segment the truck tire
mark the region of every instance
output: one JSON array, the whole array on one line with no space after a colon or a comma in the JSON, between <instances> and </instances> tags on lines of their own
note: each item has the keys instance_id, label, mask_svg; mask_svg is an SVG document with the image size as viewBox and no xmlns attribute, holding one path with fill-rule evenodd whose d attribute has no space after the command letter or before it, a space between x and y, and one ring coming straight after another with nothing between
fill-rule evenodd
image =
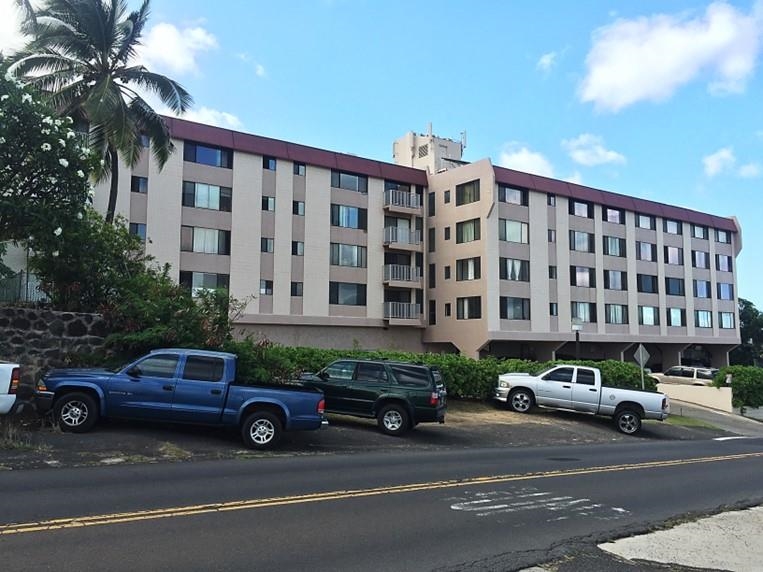
<instances>
[{"instance_id":1,"label":"truck tire","mask_svg":"<svg viewBox=\"0 0 763 572\"><path fill-rule=\"evenodd\" d=\"M631 409L622 409L616 413L614 418L617 429L624 434L631 435L638 433L641 428L641 417L638 412Z\"/></svg>"},{"instance_id":2,"label":"truck tire","mask_svg":"<svg viewBox=\"0 0 763 572\"><path fill-rule=\"evenodd\" d=\"M390 404L383 407L378 414L377 418L379 429L385 434L393 436L400 436L407 432L411 426L410 417L404 406L397 404Z\"/></svg>"},{"instance_id":3,"label":"truck tire","mask_svg":"<svg viewBox=\"0 0 763 572\"><path fill-rule=\"evenodd\" d=\"M512 410L519 413L526 413L530 411L534 404L534 395L530 390L523 388L517 388L510 392L507 403Z\"/></svg>"},{"instance_id":4,"label":"truck tire","mask_svg":"<svg viewBox=\"0 0 763 572\"><path fill-rule=\"evenodd\" d=\"M66 394L57 400L55 406L55 418L58 425L61 430L75 433L83 433L91 430L97 421L99 416L98 406L96 402L89 394L76 392Z\"/></svg>"},{"instance_id":5,"label":"truck tire","mask_svg":"<svg viewBox=\"0 0 763 572\"><path fill-rule=\"evenodd\" d=\"M246 446L253 449L269 449L273 447L280 441L283 431L283 427L279 418L273 413L266 411L256 411L247 417L242 426L242 437Z\"/></svg>"}]
</instances>

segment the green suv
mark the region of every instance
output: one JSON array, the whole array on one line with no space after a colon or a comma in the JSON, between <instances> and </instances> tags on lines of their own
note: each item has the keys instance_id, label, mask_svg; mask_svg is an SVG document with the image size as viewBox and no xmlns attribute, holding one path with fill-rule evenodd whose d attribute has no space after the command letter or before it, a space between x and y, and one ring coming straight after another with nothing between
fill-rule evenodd
<instances>
[{"instance_id":1,"label":"green suv","mask_svg":"<svg viewBox=\"0 0 763 572\"><path fill-rule=\"evenodd\" d=\"M416 363L346 359L342 359L332 363L316 374L302 374L301 384L322 390L325 397L325 412L377 419L380 430L386 434L398 436L422 422L444 422L446 410L446 391L440 369Z\"/></svg>"}]
</instances>

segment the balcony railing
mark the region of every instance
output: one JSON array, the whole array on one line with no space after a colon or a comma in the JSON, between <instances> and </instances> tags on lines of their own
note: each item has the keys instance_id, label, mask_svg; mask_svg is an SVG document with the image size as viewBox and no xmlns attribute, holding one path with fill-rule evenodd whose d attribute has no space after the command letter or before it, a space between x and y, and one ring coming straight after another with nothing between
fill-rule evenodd
<instances>
[{"instance_id":1,"label":"balcony railing","mask_svg":"<svg viewBox=\"0 0 763 572\"><path fill-rule=\"evenodd\" d=\"M421 316L420 313L420 305L414 303L392 302L384 302L384 319L396 319L419 320Z\"/></svg>"},{"instance_id":2,"label":"balcony railing","mask_svg":"<svg viewBox=\"0 0 763 572\"><path fill-rule=\"evenodd\" d=\"M419 281L421 278L421 268L405 265L391 264L384 266L384 281L415 282Z\"/></svg>"},{"instance_id":3,"label":"balcony railing","mask_svg":"<svg viewBox=\"0 0 763 572\"><path fill-rule=\"evenodd\" d=\"M396 227L385 227L384 232L384 243L397 243L413 245L420 245L422 241L421 238L421 231L412 231L406 228Z\"/></svg>"},{"instance_id":4,"label":"balcony railing","mask_svg":"<svg viewBox=\"0 0 763 572\"><path fill-rule=\"evenodd\" d=\"M421 207L421 201L419 195L408 192L396 190L386 190L384 196L384 206L396 206L406 208L417 209Z\"/></svg>"}]
</instances>

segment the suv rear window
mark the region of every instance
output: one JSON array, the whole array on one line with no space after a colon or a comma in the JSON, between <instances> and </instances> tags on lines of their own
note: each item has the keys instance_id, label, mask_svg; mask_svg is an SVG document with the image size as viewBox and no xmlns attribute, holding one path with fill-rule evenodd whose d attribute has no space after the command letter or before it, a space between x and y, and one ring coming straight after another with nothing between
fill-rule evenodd
<instances>
[{"instance_id":1,"label":"suv rear window","mask_svg":"<svg viewBox=\"0 0 763 572\"><path fill-rule=\"evenodd\" d=\"M402 385L430 388L431 384L428 368L419 366L395 365L389 365L398 383Z\"/></svg>"}]
</instances>

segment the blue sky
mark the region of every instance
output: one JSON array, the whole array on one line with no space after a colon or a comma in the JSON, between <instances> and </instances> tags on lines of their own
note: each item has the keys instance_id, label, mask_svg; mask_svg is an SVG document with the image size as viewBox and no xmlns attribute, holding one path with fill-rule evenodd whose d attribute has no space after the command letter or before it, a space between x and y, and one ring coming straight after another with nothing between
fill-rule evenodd
<instances>
[{"instance_id":1,"label":"blue sky","mask_svg":"<svg viewBox=\"0 0 763 572\"><path fill-rule=\"evenodd\" d=\"M742 226L744 247L738 261L738 294L763 309L763 269L756 256L763 241L763 198L763 80L759 65L763 41L763 1L706 2L677 0L622 2L590 0L583 2L480 1L314 0L271 2L240 0L152 0L152 14L141 59L153 70L171 75L190 90L197 103L189 118L264 135L381 160L391 160L392 141L408 131L424 132L431 121L435 134L456 139L467 131L466 161L490 157L494 163L725 216L736 215ZM13 18L0 21L0 50L14 44ZM0 14L10 10L11 0L0 0Z\"/></svg>"}]
</instances>

